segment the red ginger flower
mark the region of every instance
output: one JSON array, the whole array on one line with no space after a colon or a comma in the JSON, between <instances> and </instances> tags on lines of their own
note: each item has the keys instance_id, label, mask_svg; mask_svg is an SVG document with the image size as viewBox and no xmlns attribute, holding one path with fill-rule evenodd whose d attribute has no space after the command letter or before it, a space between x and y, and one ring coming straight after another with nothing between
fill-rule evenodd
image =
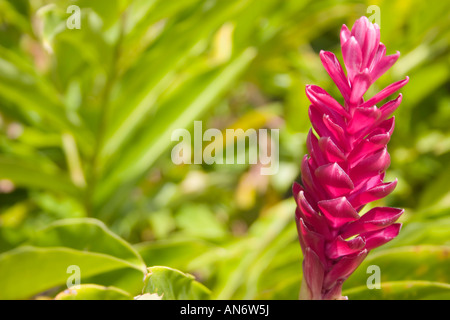
<instances>
[{"instance_id":1,"label":"red ginger flower","mask_svg":"<svg viewBox=\"0 0 450 320\"><path fill-rule=\"evenodd\" d=\"M359 213L367 203L385 197L394 190L398 180L384 184L385 171L390 164L390 158L386 148L394 129L394 117L389 118L401 102L402 95L378 108L375 105L408 83L408 77L404 80L391 84L365 102L363 96L369 87L397 61L400 52L386 57L386 48L380 41L380 31L378 25L370 23L365 16L356 21L351 31L343 24L340 35L343 58L347 72L346 76L336 56L330 52L320 51L320 58L326 70L342 94L345 103L343 107L322 88L312 85L306 85L306 94L310 101L309 116L317 136L310 130L307 139L307 148L310 154L304 157L301 168L302 186L294 182L293 193L297 204L296 219L300 242L304 256L303 265L303 278L300 299L341 299L342 284L355 270L371 250L395 238L399 233L401 224L395 222L405 210L386 207L375 207L360 217Z\"/></svg>"}]
</instances>

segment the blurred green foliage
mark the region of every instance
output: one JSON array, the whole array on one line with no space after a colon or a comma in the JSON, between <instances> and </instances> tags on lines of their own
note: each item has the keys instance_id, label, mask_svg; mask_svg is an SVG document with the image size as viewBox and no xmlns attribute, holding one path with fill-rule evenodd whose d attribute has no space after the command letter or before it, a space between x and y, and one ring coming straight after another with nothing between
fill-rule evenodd
<instances>
[{"instance_id":1,"label":"blurred green foliage","mask_svg":"<svg viewBox=\"0 0 450 320\"><path fill-rule=\"evenodd\" d=\"M305 84L319 84L338 99L340 95L321 66L319 50L334 51L342 61L339 48L339 30L343 23L350 26L374 4L380 7L381 40L390 54L398 50L402 53L396 65L374 85L368 95L407 75L412 79L402 91L404 100L396 115L396 129L389 145L392 161L386 180L400 179L394 194L372 205L406 207L400 237L371 253L365 262L346 283L343 291L352 299L383 299L450 298L450 189L447 184L450 178L450 3L446 1L416 1L208 0L78 0L0 0L0 288L0 299L52 297L65 289L68 265L80 265L82 287L77 294L68 291L57 296L62 299L126 299L148 291L156 283L163 283L167 297L204 298L207 290L188 276L171 268L191 273L211 291L211 299L297 299L300 287L302 258L294 220L295 205L289 188L297 178L310 124L307 115L308 102L304 92ZM179 128L193 129L193 120L203 120L203 128L280 128L280 171L274 176L259 176L259 165L173 165L170 155L172 131ZM368 290L366 267L374 263L381 267L382 290ZM81 29L69 29L65 23L73 13L66 9L75 3L81 10ZM146 266L161 266L146 281L144 292L142 279ZM191 285L199 295L185 296Z\"/></svg>"}]
</instances>

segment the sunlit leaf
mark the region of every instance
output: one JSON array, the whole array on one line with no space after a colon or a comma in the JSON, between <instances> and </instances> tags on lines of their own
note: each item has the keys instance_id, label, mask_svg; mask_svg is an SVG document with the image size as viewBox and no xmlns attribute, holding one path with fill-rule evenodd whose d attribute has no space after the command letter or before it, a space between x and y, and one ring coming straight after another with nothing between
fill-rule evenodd
<instances>
[{"instance_id":1,"label":"sunlit leaf","mask_svg":"<svg viewBox=\"0 0 450 320\"><path fill-rule=\"evenodd\" d=\"M89 284L79 285L78 288L71 287L70 289L67 289L60 293L55 297L55 300L133 300L132 296L126 292L120 289L113 287L106 287L97 285Z\"/></svg>"},{"instance_id":2,"label":"sunlit leaf","mask_svg":"<svg viewBox=\"0 0 450 320\"><path fill-rule=\"evenodd\" d=\"M209 290L199 282L195 281L195 279L192 275L183 273L174 269L166 267L157 267L150 267L144 281L144 286L143 293L157 293L164 300L189 300L208 299L210 294Z\"/></svg>"}]
</instances>

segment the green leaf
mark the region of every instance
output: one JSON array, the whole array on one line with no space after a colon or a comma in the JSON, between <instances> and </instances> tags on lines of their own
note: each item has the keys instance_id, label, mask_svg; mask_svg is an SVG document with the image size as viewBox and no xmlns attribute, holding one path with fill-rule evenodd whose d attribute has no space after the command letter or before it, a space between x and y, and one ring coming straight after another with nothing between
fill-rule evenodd
<instances>
[{"instance_id":1,"label":"green leaf","mask_svg":"<svg viewBox=\"0 0 450 320\"><path fill-rule=\"evenodd\" d=\"M112 287L106 287L93 284L85 284L81 285L77 288L72 287L58 294L55 298L55 300L133 300L133 297L128 293L118 288Z\"/></svg>"},{"instance_id":2,"label":"green leaf","mask_svg":"<svg viewBox=\"0 0 450 320\"><path fill-rule=\"evenodd\" d=\"M183 88L178 94L160 108L152 120L153 125L146 127L139 140L134 143L128 145L118 163L114 164L114 169L103 182L97 196L97 202L103 203L113 191L124 193L118 189L119 185L123 186L140 177L158 158L171 144L166 143L171 140L171 134L175 129L187 127L222 95L248 66L256 55L255 48L247 48L225 67L205 76L200 83L196 82Z\"/></svg>"},{"instance_id":3,"label":"green leaf","mask_svg":"<svg viewBox=\"0 0 450 320\"><path fill-rule=\"evenodd\" d=\"M0 299L27 299L46 290L66 284L69 279L72 275L68 269L69 266L76 266L80 269L81 283L85 282L89 277L114 270L123 269L123 272L132 273L136 281L142 279L143 273L141 268L128 262L106 254L75 250L70 248L58 247L41 248L29 246L23 246L4 253L0 255L0 282L2 285L2 290L0 290Z\"/></svg>"},{"instance_id":4,"label":"green leaf","mask_svg":"<svg viewBox=\"0 0 450 320\"><path fill-rule=\"evenodd\" d=\"M372 265L377 265L380 269L380 273L381 283L395 281L418 280L422 280L445 283L450 283L450 278L448 272L450 269L450 261L449 257L450 251L450 247L444 246L422 245L424 246L409 246L389 249L377 252L372 252L366 259L349 278L344 284L344 288L358 287L366 284L367 279L372 273L367 273L367 268Z\"/></svg>"},{"instance_id":5,"label":"green leaf","mask_svg":"<svg viewBox=\"0 0 450 320\"><path fill-rule=\"evenodd\" d=\"M113 106L114 116L110 120L109 127L106 133L106 142L102 150L102 157L108 157L117 152L118 150L142 124L149 112L159 104L161 94L176 83L176 73L181 67L185 68L190 64L200 43L206 40L212 30L216 29L226 19L243 5L235 0L217 3L212 12L194 11L182 24L178 24L173 28L164 28L164 36L160 43L143 54L136 59L135 65L122 79L120 96ZM156 8L150 11L149 17L145 19L145 23L152 21L166 11L167 1L162 8ZM173 2L178 8L178 14L183 8L183 1ZM202 20L202 24L198 24L198 20ZM190 30L187 34L186 29Z\"/></svg>"},{"instance_id":6,"label":"green leaf","mask_svg":"<svg viewBox=\"0 0 450 320\"><path fill-rule=\"evenodd\" d=\"M155 266L148 268L149 273L147 275L144 280L144 286L143 293L157 293L164 300L204 300L209 298L211 292L204 286L195 280L194 276L182 272L168 267Z\"/></svg>"},{"instance_id":7,"label":"green leaf","mask_svg":"<svg viewBox=\"0 0 450 320\"><path fill-rule=\"evenodd\" d=\"M446 300L450 299L450 284L444 283L425 281L396 281L394 282L389 282L381 283L381 289L368 289L367 286L362 286L344 291L342 294L352 300L420 300L418 299L432 300L439 299Z\"/></svg>"},{"instance_id":8,"label":"green leaf","mask_svg":"<svg viewBox=\"0 0 450 320\"><path fill-rule=\"evenodd\" d=\"M5 285L0 294L0 298L9 299L17 299L28 298L45 290L64 284L72 274L67 272L69 265L79 266L81 282L93 282L105 285L114 285L128 291L137 293L142 284L142 277L146 272L146 266L139 254L132 246L106 228L102 222L89 218L81 218L79 219L67 219L56 221L45 228L36 232L24 247L20 247L0 255L0 282Z\"/></svg>"},{"instance_id":9,"label":"green leaf","mask_svg":"<svg viewBox=\"0 0 450 320\"><path fill-rule=\"evenodd\" d=\"M142 259L135 249L124 240L109 230L101 221L90 218L77 218L73 219L67 219L59 220L51 224L47 227L37 232L28 244L39 247L65 247L77 250L99 253L112 256L119 259L127 261L146 273L146 266Z\"/></svg>"},{"instance_id":10,"label":"green leaf","mask_svg":"<svg viewBox=\"0 0 450 320\"><path fill-rule=\"evenodd\" d=\"M426 221L408 222L402 230L397 238L383 246L383 249L395 247L415 245L450 245L450 218L444 218L440 219L437 219Z\"/></svg>"}]
</instances>

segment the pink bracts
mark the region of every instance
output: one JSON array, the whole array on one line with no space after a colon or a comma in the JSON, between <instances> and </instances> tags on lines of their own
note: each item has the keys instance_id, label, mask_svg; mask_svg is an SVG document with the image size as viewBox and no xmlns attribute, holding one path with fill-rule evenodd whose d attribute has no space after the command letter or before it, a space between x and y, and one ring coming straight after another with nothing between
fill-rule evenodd
<instances>
[{"instance_id":1,"label":"pink bracts","mask_svg":"<svg viewBox=\"0 0 450 320\"><path fill-rule=\"evenodd\" d=\"M400 53L386 56L386 48L380 41L380 31L378 26L369 22L365 16L356 21L351 31L343 24L340 35L342 52L347 72L346 76L336 56L330 52L320 51L320 57L323 65L343 96L344 105L342 105L321 88L313 85L306 85L306 94L310 101L309 116L315 133L310 129L307 139L307 147L309 154L304 157L301 168L302 186L294 182L293 193L297 204L296 219L301 247L304 255L302 288L300 294L300 299L344 299L341 295L342 283L350 276L371 250L395 238L399 233L401 224L395 222L403 212L401 208L375 207L360 217L359 213L366 204L386 196L394 190L398 181L383 183L385 172L390 163L387 145L394 129L394 117L389 118L399 105L402 99L402 94L378 108L376 104L389 96L402 87L408 82L408 78L389 85L365 102L363 96L369 87L395 63Z\"/></svg>"}]
</instances>

